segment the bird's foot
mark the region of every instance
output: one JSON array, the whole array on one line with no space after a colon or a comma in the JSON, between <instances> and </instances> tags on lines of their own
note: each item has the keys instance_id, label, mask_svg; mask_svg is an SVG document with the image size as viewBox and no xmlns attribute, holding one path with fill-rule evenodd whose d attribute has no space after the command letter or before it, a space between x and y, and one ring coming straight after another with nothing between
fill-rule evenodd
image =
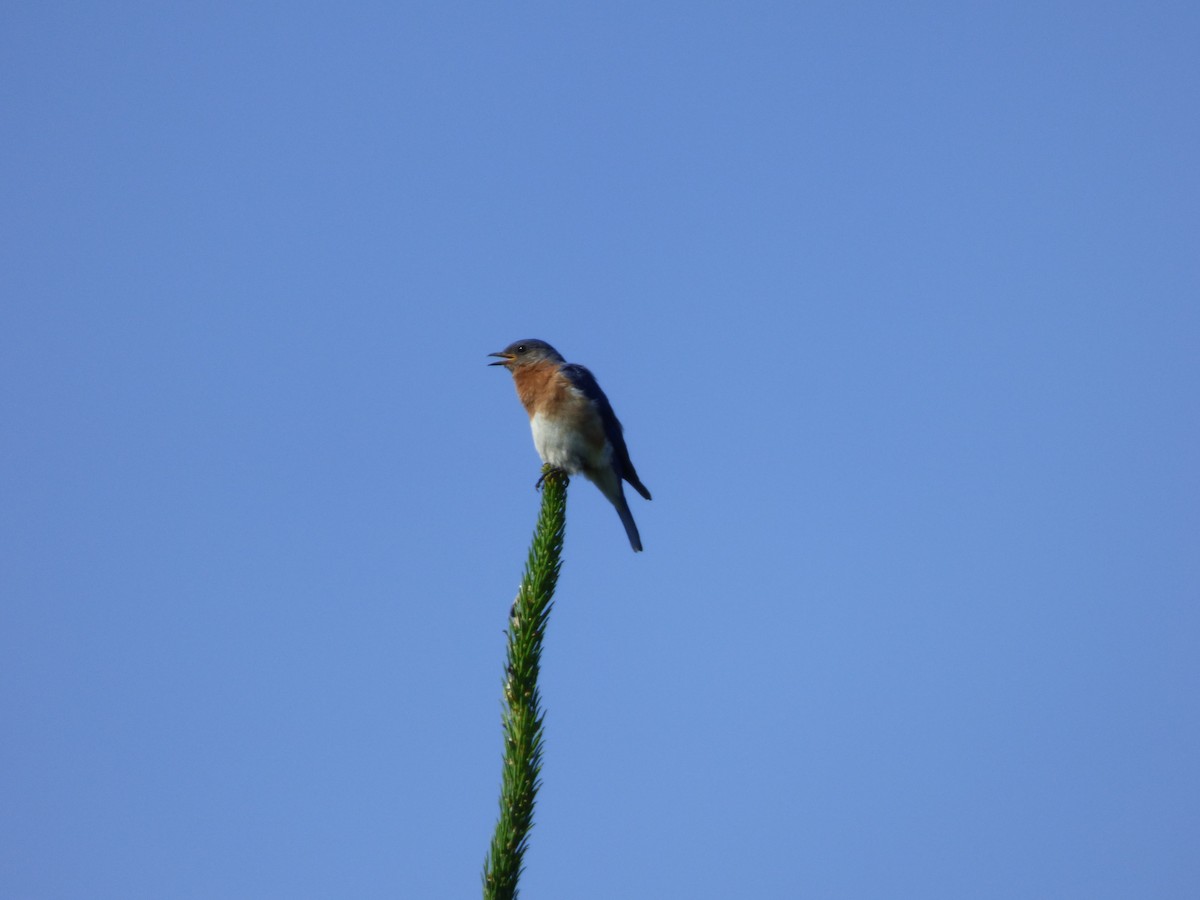
<instances>
[{"instance_id":1,"label":"bird's foot","mask_svg":"<svg viewBox=\"0 0 1200 900\"><path fill-rule=\"evenodd\" d=\"M543 473L535 483L535 490L540 490L546 478L552 474L564 478L569 477L567 471L559 467L546 465L543 469Z\"/></svg>"}]
</instances>

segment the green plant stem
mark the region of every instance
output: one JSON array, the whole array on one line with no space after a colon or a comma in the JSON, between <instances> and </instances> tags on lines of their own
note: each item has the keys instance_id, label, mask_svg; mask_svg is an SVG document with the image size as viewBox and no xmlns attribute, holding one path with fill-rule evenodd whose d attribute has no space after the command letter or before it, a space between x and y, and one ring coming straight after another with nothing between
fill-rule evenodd
<instances>
[{"instance_id":1,"label":"green plant stem","mask_svg":"<svg viewBox=\"0 0 1200 900\"><path fill-rule=\"evenodd\" d=\"M537 684L543 639L561 564L568 477L564 471L543 466L541 510L518 595L512 607L507 635L507 664L503 685L504 759L499 817L483 872L484 900L510 900L515 897L533 818L534 801L539 787L543 745L543 716Z\"/></svg>"}]
</instances>

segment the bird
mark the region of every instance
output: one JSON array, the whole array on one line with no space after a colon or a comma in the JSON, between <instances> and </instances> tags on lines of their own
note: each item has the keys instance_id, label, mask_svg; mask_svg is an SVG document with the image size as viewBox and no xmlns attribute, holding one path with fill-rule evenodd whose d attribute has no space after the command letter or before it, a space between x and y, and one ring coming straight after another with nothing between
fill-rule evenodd
<instances>
[{"instance_id":1,"label":"bird","mask_svg":"<svg viewBox=\"0 0 1200 900\"><path fill-rule=\"evenodd\" d=\"M529 416L535 447L543 462L571 474L582 474L595 485L616 508L634 552L643 551L639 533L624 494L623 482L627 482L646 500L652 499L649 490L642 484L630 459L621 424L614 413L611 404L591 372L582 365L567 362L551 345L542 340L528 339L514 342L501 351L489 355L500 359L488 365L505 367L512 375L518 396Z\"/></svg>"}]
</instances>

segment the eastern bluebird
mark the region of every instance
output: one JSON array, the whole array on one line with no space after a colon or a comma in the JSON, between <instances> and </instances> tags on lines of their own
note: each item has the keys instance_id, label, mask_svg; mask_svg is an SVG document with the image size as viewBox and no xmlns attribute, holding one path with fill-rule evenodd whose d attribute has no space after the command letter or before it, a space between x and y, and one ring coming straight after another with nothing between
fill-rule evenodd
<instances>
[{"instance_id":1,"label":"eastern bluebird","mask_svg":"<svg viewBox=\"0 0 1200 900\"><path fill-rule=\"evenodd\" d=\"M518 395L530 418L535 446L543 462L572 474L581 473L596 485L617 510L634 552L643 550L637 528L625 498L622 481L626 481L646 499L651 499L650 493L640 481L630 460L620 424L607 398L590 371L581 365L567 363L553 347L541 340L531 339L512 343L501 352L489 354L501 360L490 365L505 366L513 376Z\"/></svg>"}]
</instances>

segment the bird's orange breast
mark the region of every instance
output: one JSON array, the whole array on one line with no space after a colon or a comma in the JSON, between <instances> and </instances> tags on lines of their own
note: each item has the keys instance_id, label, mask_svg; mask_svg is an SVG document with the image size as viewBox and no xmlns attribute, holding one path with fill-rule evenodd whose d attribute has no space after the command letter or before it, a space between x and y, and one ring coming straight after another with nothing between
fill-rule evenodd
<instances>
[{"instance_id":1,"label":"bird's orange breast","mask_svg":"<svg viewBox=\"0 0 1200 900\"><path fill-rule=\"evenodd\" d=\"M513 370L514 383L520 400L531 419L537 413L550 416L561 415L571 399L571 386L554 363L546 362L522 366Z\"/></svg>"}]
</instances>

